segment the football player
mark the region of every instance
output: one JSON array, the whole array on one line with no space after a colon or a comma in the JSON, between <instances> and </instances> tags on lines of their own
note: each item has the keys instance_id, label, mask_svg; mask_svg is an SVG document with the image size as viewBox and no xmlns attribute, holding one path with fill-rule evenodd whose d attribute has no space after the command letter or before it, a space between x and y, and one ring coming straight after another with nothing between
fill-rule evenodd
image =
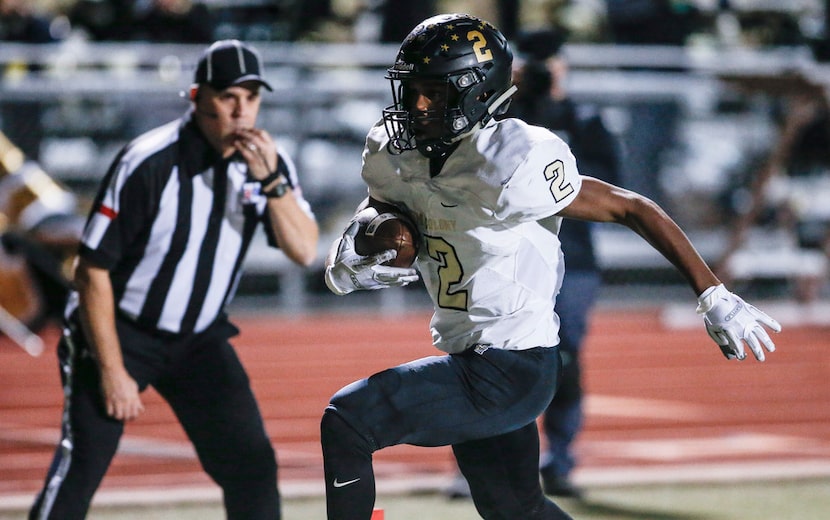
<instances>
[{"instance_id":1,"label":"football player","mask_svg":"<svg viewBox=\"0 0 830 520\"><path fill-rule=\"evenodd\" d=\"M775 348L763 326L779 331L780 324L723 287L682 231L654 201L580 173L568 146L550 131L510 118L497 120L516 88L511 83L512 53L504 36L488 22L467 15L451 14L427 18L406 37L387 76L392 85L393 104L384 110L382 120L368 132L361 174L369 189L368 204L392 204L417 223L421 243L415 269L380 265L396 253L389 251L366 257L354 252L355 222L332 246L324 278L335 294L404 285L422 277L435 307L430 329L435 347L447 355L424 358L383 371L338 390L322 415L321 430L329 520L370 519L375 497L372 455L375 450L403 443L424 446L451 445L480 515L486 519L548 519L571 518L543 494L539 479L539 439L535 421L548 405L557 387L561 366L554 301L565 272L557 232L563 218L619 223L630 227L677 267L694 291L706 328L728 358L744 359L746 345L759 361Z\"/></svg>"}]
</instances>

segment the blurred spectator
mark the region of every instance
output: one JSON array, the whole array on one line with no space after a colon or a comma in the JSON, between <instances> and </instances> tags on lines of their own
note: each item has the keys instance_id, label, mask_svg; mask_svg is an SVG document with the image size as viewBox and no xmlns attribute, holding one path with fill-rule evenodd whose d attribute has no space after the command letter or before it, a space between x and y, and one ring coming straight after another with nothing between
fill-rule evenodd
<instances>
[{"instance_id":1,"label":"blurred spectator","mask_svg":"<svg viewBox=\"0 0 830 520\"><path fill-rule=\"evenodd\" d=\"M718 11L714 21L716 32L721 42L730 45L738 45L756 48L772 46L789 46L802 45L810 42L810 38L802 31L802 23L798 18L810 16L797 9L783 9L760 5L755 8L749 8L745 6L741 9L734 8L732 0L718 0Z\"/></svg>"},{"instance_id":2,"label":"blurred spectator","mask_svg":"<svg viewBox=\"0 0 830 520\"><path fill-rule=\"evenodd\" d=\"M823 16L820 30L817 33L809 42L812 48L815 58L820 62L826 62L830 61L830 0L822 0Z\"/></svg>"},{"instance_id":3,"label":"blurred spectator","mask_svg":"<svg viewBox=\"0 0 830 520\"><path fill-rule=\"evenodd\" d=\"M571 482L570 475L576 463L572 445L583 423L580 352L594 303L600 287L601 275L594 250L593 235L594 223L570 219L562 224L559 237L564 255L566 273L554 308L560 319L560 350L563 361L563 373L560 387L543 416L544 434L547 441L541 464L541 475L545 494L577 497L582 493ZM519 87L507 115L550 129L568 143L576 158L581 173L615 184L620 184L620 150L615 138L606 127L597 107L575 103L566 90L568 66L564 53L560 52L566 36L561 30L540 30L518 34L516 41L517 65L514 80Z\"/></svg>"},{"instance_id":4,"label":"blurred spectator","mask_svg":"<svg viewBox=\"0 0 830 520\"><path fill-rule=\"evenodd\" d=\"M208 43L213 41L214 31L214 22L208 9L203 3L186 0L139 0L135 5L130 34L130 39L154 42L179 43Z\"/></svg>"},{"instance_id":5,"label":"blurred spectator","mask_svg":"<svg viewBox=\"0 0 830 520\"><path fill-rule=\"evenodd\" d=\"M801 31L797 17L793 12L770 10L757 10L741 13L738 17L741 30L743 43L751 47L759 48L775 46L790 46L806 44L807 40Z\"/></svg>"},{"instance_id":6,"label":"blurred spectator","mask_svg":"<svg viewBox=\"0 0 830 520\"><path fill-rule=\"evenodd\" d=\"M650 198L659 204L666 204L659 179L663 166L664 156L677 145L678 123L683 112L680 103L676 98L655 96L632 99L626 107L632 117L632 123L623 136L623 146L626 151L626 160L622 167L623 185ZM607 18L612 41L619 44L634 45L685 45L686 39L696 26L698 10L688 2L680 0L606 0ZM682 65L675 67L659 67L663 70L680 72L684 70ZM638 69L643 67L633 66L625 69Z\"/></svg>"},{"instance_id":7,"label":"blurred spectator","mask_svg":"<svg viewBox=\"0 0 830 520\"><path fill-rule=\"evenodd\" d=\"M437 13L435 0L410 1L394 0L384 0L380 6L381 18L381 33L379 38L381 42L400 43L414 27L424 20Z\"/></svg>"},{"instance_id":8,"label":"blurred spectator","mask_svg":"<svg viewBox=\"0 0 830 520\"><path fill-rule=\"evenodd\" d=\"M215 23L210 12L204 3L190 0L78 0L69 10L68 16L74 29L85 33L90 39L98 41L123 41L132 40L167 43L205 43L213 41Z\"/></svg>"},{"instance_id":9,"label":"blurred spectator","mask_svg":"<svg viewBox=\"0 0 830 520\"><path fill-rule=\"evenodd\" d=\"M498 18L498 25L506 38L513 39L519 29L521 4L521 0L497 0Z\"/></svg>"},{"instance_id":10,"label":"blurred spectator","mask_svg":"<svg viewBox=\"0 0 830 520\"><path fill-rule=\"evenodd\" d=\"M409 1L403 0L379 0L375 2L381 18L380 42L400 43L414 27L427 18L437 14L445 8L449 7L448 11L454 11L453 5L446 6L442 4L452 4L448 2L439 2L435 0ZM502 33L509 39L513 37L518 29L520 22L520 0L497 0L493 2L496 12L497 24L500 28Z\"/></svg>"},{"instance_id":11,"label":"blurred spectator","mask_svg":"<svg viewBox=\"0 0 830 520\"><path fill-rule=\"evenodd\" d=\"M49 17L35 13L27 0L0 0L0 40L28 43L47 43L56 41L60 35L53 33L51 29L52 21Z\"/></svg>"},{"instance_id":12,"label":"blurred spectator","mask_svg":"<svg viewBox=\"0 0 830 520\"><path fill-rule=\"evenodd\" d=\"M133 0L77 0L67 13L74 32L82 32L90 39L98 41L123 40L128 39L130 26L132 19Z\"/></svg>"},{"instance_id":13,"label":"blurred spectator","mask_svg":"<svg viewBox=\"0 0 830 520\"><path fill-rule=\"evenodd\" d=\"M286 8L287 13L290 17L290 29L287 34L286 40L293 41L307 38L319 31L326 21L331 20L335 16L332 3L332 0L302 0L304 1L294 3L294 7Z\"/></svg>"},{"instance_id":14,"label":"blurred spectator","mask_svg":"<svg viewBox=\"0 0 830 520\"><path fill-rule=\"evenodd\" d=\"M214 38L219 39L238 39L252 41L294 41L308 39L326 39L321 33L327 29L326 23L336 19L331 0L304 0L280 2L274 1L227 3L212 3L210 10L214 26Z\"/></svg>"},{"instance_id":15,"label":"blurred spectator","mask_svg":"<svg viewBox=\"0 0 830 520\"><path fill-rule=\"evenodd\" d=\"M793 295L797 301L804 303L816 301L821 295L830 274L830 214L826 202L830 195L830 103L823 87L794 74L775 83L788 85L786 90L778 86L780 99L779 136L759 165L753 162L726 191L726 205L733 213L730 220L734 221L729 242L717 266L720 278L747 280L769 277L772 272L792 282ZM762 88L757 81L745 90L752 92ZM755 240L760 231L764 237L763 245Z\"/></svg>"},{"instance_id":16,"label":"blurred spectator","mask_svg":"<svg viewBox=\"0 0 830 520\"><path fill-rule=\"evenodd\" d=\"M27 0L0 0L0 41L38 44L56 42L63 34L57 29L58 24L53 25L53 19L36 13ZM38 157L43 131L40 121L41 107L37 101L21 100L8 101L0 99L0 123L9 136L28 156ZM25 63L21 65L23 71L35 69Z\"/></svg>"},{"instance_id":17,"label":"blurred spectator","mask_svg":"<svg viewBox=\"0 0 830 520\"><path fill-rule=\"evenodd\" d=\"M827 96L806 98L791 101L791 105L798 104L806 108L787 106L784 110L799 110L807 112L800 127L796 132L795 139L787 172L790 176L795 177L818 175L827 175L830 170L830 109Z\"/></svg>"},{"instance_id":18,"label":"blurred spectator","mask_svg":"<svg viewBox=\"0 0 830 520\"><path fill-rule=\"evenodd\" d=\"M696 28L699 12L692 2L672 0L606 0L608 21L613 40L621 44L646 44L685 45L687 36Z\"/></svg>"}]
</instances>

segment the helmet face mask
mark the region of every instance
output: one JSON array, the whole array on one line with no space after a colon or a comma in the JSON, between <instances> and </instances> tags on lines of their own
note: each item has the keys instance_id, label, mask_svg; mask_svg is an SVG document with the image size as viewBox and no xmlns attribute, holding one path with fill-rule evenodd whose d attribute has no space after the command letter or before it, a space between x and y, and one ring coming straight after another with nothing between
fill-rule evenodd
<instances>
[{"instance_id":1,"label":"helmet face mask","mask_svg":"<svg viewBox=\"0 0 830 520\"><path fill-rule=\"evenodd\" d=\"M399 82L399 97L402 108L408 112L414 123L420 126L432 125L438 122L444 123L446 109L453 105L458 95L449 83L439 80L411 80ZM430 106L425 110L418 106L419 100L422 96L430 99Z\"/></svg>"},{"instance_id":2,"label":"helmet face mask","mask_svg":"<svg viewBox=\"0 0 830 520\"><path fill-rule=\"evenodd\" d=\"M390 137L392 147L400 151L417 149L426 156L441 155L452 146L451 142L445 142L445 137L453 134L453 128L465 128L468 122L457 106L459 93L452 84L444 79L423 79L411 77L391 80L393 85L393 104L384 110L384 117L387 133ZM430 102L428 107L417 106L421 97L429 98Z\"/></svg>"},{"instance_id":3,"label":"helmet face mask","mask_svg":"<svg viewBox=\"0 0 830 520\"><path fill-rule=\"evenodd\" d=\"M401 46L395 64L388 71L387 77L392 85L393 103L382 112L391 147L399 151L416 149L427 157L440 156L451 150L457 141L508 108L505 102L511 93L512 54L505 38L495 27L477 18L466 15L454 14L435 16L419 24L406 38ZM416 106L419 95L433 95L444 88L443 103L434 101L426 112Z\"/></svg>"}]
</instances>

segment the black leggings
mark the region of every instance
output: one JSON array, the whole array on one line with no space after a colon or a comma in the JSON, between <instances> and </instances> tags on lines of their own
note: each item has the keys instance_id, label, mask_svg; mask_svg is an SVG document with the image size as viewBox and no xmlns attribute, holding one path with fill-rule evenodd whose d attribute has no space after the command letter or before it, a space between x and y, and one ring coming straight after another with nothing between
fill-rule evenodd
<instances>
[{"instance_id":1,"label":"black leggings","mask_svg":"<svg viewBox=\"0 0 830 520\"><path fill-rule=\"evenodd\" d=\"M119 319L117 325L126 367L142 391L151 384L170 405L194 446L204 469L223 490L225 508L229 519L280 519L280 501L277 489L277 467L275 453L268 437L246 373L228 340L237 330L224 320L199 334L176 340L164 339L146 333L125 320ZM106 416L100 392L100 375L95 362L87 353L81 333L64 336L58 349L62 379L66 394L61 438L42 490L30 512L30 518L81 519L86 516L91 500L111 462L124 429L124 423Z\"/></svg>"}]
</instances>

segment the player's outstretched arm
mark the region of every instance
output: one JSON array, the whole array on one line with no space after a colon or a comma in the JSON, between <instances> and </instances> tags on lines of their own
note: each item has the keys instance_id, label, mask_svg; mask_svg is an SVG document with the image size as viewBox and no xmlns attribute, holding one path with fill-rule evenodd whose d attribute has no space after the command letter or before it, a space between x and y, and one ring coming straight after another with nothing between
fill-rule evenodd
<instances>
[{"instance_id":1,"label":"player's outstretched arm","mask_svg":"<svg viewBox=\"0 0 830 520\"><path fill-rule=\"evenodd\" d=\"M558 214L564 217L603 222L615 222L629 227L645 239L680 271L698 296L698 312L703 315L707 332L719 346L728 359L745 359L744 343L748 345L757 359L762 362L765 358L762 346L771 352L776 348L765 330L764 325L779 333L781 326L775 320L727 290L701 257L686 235L677 225L656 203L641 195L590 177L584 177L580 193L573 202Z\"/></svg>"}]
</instances>

